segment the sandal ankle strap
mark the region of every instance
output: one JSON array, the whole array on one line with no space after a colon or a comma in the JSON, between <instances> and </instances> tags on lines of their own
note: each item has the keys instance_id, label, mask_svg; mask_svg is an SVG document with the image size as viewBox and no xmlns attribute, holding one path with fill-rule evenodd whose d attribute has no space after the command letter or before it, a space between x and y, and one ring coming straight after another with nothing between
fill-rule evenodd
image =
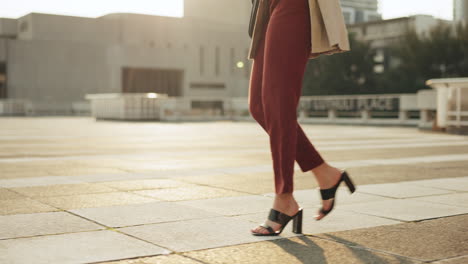
<instances>
[{"instance_id":1,"label":"sandal ankle strap","mask_svg":"<svg viewBox=\"0 0 468 264\"><path fill-rule=\"evenodd\" d=\"M335 197L336 189L337 188L331 188L329 189L320 189L320 193L322 198L322 200L327 200Z\"/></svg>"},{"instance_id":2,"label":"sandal ankle strap","mask_svg":"<svg viewBox=\"0 0 468 264\"><path fill-rule=\"evenodd\" d=\"M322 199L323 200L327 200L335 197L335 195L336 191L340 184L343 180L343 172L340 177L340 178L336 184L336 185L330 188L326 189L320 189L319 188Z\"/></svg>"}]
</instances>

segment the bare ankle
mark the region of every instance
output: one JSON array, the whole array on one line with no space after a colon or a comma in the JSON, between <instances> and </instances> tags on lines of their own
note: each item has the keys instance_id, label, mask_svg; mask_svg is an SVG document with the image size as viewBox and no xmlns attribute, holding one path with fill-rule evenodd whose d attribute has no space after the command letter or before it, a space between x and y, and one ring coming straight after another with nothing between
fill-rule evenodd
<instances>
[{"instance_id":1,"label":"bare ankle","mask_svg":"<svg viewBox=\"0 0 468 264\"><path fill-rule=\"evenodd\" d=\"M313 174L316 178L319 186L322 188L326 188L332 185L336 182L336 178L341 174L341 170L326 163L325 163L320 166L312 170Z\"/></svg>"},{"instance_id":2,"label":"bare ankle","mask_svg":"<svg viewBox=\"0 0 468 264\"><path fill-rule=\"evenodd\" d=\"M293 196L292 192L290 193L282 193L278 194L278 192L275 197L277 199L284 200L288 200L293 198Z\"/></svg>"}]
</instances>

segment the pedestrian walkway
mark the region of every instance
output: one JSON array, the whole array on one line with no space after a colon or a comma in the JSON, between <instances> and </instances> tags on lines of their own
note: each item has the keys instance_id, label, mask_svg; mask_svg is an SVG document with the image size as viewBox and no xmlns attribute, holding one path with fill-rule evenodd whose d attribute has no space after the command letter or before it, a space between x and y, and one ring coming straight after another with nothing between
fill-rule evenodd
<instances>
[{"instance_id":1,"label":"pedestrian walkway","mask_svg":"<svg viewBox=\"0 0 468 264\"><path fill-rule=\"evenodd\" d=\"M468 256L468 137L419 131L413 128L342 126L304 126L309 137L332 165L347 169L358 188L352 196L344 185L338 191L334 211L321 221L313 220L321 201L315 180L310 172L304 173L296 167L294 196L304 211L303 235L293 234L291 224L277 237L250 236L250 229L265 220L274 198L271 161L266 134L252 122L220 122L167 124L103 122L92 122L86 118L5 118L0 120L5 127L0 133L0 204L0 263L273 263L467 263Z\"/></svg>"}]
</instances>

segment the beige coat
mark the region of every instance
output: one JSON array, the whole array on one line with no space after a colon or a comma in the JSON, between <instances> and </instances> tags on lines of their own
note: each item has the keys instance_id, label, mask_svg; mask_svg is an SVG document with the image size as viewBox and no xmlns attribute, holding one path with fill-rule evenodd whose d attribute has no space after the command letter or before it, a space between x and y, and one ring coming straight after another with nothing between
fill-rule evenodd
<instances>
[{"instance_id":1,"label":"beige coat","mask_svg":"<svg viewBox=\"0 0 468 264\"><path fill-rule=\"evenodd\" d=\"M329 55L350 50L348 35L340 3L340 0L307 0L309 3L309 8L311 21L311 51L309 59L313 59L323 54ZM258 45L263 35L263 31L268 22L269 16L269 0L260 0L256 19L254 26L249 52L248 59L253 59Z\"/></svg>"}]
</instances>

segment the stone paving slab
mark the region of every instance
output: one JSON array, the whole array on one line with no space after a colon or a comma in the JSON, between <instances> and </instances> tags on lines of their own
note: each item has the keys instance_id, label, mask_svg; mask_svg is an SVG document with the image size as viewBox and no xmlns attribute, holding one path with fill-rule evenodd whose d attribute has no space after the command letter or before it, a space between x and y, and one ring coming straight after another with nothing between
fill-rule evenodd
<instances>
[{"instance_id":1,"label":"stone paving slab","mask_svg":"<svg viewBox=\"0 0 468 264\"><path fill-rule=\"evenodd\" d=\"M266 208L271 207L273 202L272 198L258 195L248 195L246 196L223 197L203 200L184 201L174 202L177 204L194 207L211 212L216 213L227 216L232 216L253 213L260 212L264 212Z\"/></svg>"},{"instance_id":2,"label":"stone paving slab","mask_svg":"<svg viewBox=\"0 0 468 264\"><path fill-rule=\"evenodd\" d=\"M76 179L70 178L72 177L50 176L46 176L44 177L30 177L26 178L8 179L0 179L0 187L6 187L4 188L15 187L38 186L44 186L58 184L65 184L82 183L82 182Z\"/></svg>"},{"instance_id":3,"label":"stone paving slab","mask_svg":"<svg viewBox=\"0 0 468 264\"><path fill-rule=\"evenodd\" d=\"M317 236L336 241L345 244L379 250L424 261L432 261L468 255L468 214L455 216L417 222L405 223L394 225L383 226L324 234L319 234Z\"/></svg>"},{"instance_id":4,"label":"stone paving slab","mask_svg":"<svg viewBox=\"0 0 468 264\"><path fill-rule=\"evenodd\" d=\"M21 214L36 213L47 212L60 211L53 207L43 203L30 199L26 198L26 199L2 200L0 200L0 215Z\"/></svg>"},{"instance_id":5,"label":"stone paving slab","mask_svg":"<svg viewBox=\"0 0 468 264\"><path fill-rule=\"evenodd\" d=\"M193 207L176 204L172 202L162 202L156 202L132 205L126 205L95 208L89 208L70 210L71 212L110 227L120 227L155 223L175 221L185 220L208 217L215 217L220 215L215 213L209 212L199 209Z\"/></svg>"},{"instance_id":6,"label":"stone paving slab","mask_svg":"<svg viewBox=\"0 0 468 264\"><path fill-rule=\"evenodd\" d=\"M66 212L47 212L45 213L23 214L0 216L0 239L16 238L21 237L67 233L103 229L103 227L79 217Z\"/></svg>"},{"instance_id":7,"label":"stone paving slab","mask_svg":"<svg viewBox=\"0 0 468 264\"><path fill-rule=\"evenodd\" d=\"M7 200L18 199L22 199L26 197L24 196L12 191L5 188L0 188L0 200Z\"/></svg>"},{"instance_id":8,"label":"stone paving slab","mask_svg":"<svg viewBox=\"0 0 468 264\"><path fill-rule=\"evenodd\" d=\"M157 201L157 199L142 196L135 194L123 192L114 192L110 193L87 194L75 195L62 196L46 197L40 197L34 198L41 202L64 210L80 208L101 207L116 205L136 204L152 202Z\"/></svg>"},{"instance_id":9,"label":"stone paving slab","mask_svg":"<svg viewBox=\"0 0 468 264\"><path fill-rule=\"evenodd\" d=\"M285 239L268 241L218 248L195 251L183 253L183 255L202 261L202 263L219 264L257 264L261 263L276 264L324 264L333 263L348 264L371 263L404 264L422 263L422 262L402 256L390 254L383 252L368 250L364 248L350 246L340 243L315 237L305 236L299 236Z\"/></svg>"},{"instance_id":10,"label":"stone paving slab","mask_svg":"<svg viewBox=\"0 0 468 264\"><path fill-rule=\"evenodd\" d=\"M81 263L113 260L159 254L169 254L171 251L114 231L104 230L100 231L95 231L63 234L37 237L0 240L0 263L16 264L33 263L37 264L62 263Z\"/></svg>"},{"instance_id":11,"label":"stone paving slab","mask_svg":"<svg viewBox=\"0 0 468 264\"><path fill-rule=\"evenodd\" d=\"M457 175L465 175L468 168L468 162L464 161L452 161L448 162L443 162L421 163L407 164L395 166L393 165L378 165L359 167L354 167L349 170L358 185L388 183L405 182L409 185L411 181L417 181L450 178ZM430 187L434 188L434 186L426 186ZM336 163L333 162L332 165Z\"/></svg>"},{"instance_id":12,"label":"stone paving slab","mask_svg":"<svg viewBox=\"0 0 468 264\"><path fill-rule=\"evenodd\" d=\"M370 215L378 216L401 221L413 221L436 218L441 217L468 213L468 208L441 204L437 204L429 202L406 199L395 199L393 200L388 200L345 205L340 206L341 210L347 210Z\"/></svg>"},{"instance_id":13,"label":"stone paving slab","mask_svg":"<svg viewBox=\"0 0 468 264\"><path fill-rule=\"evenodd\" d=\"M437 203L456 206L463 207L468 207L468 192L464 193L459 193L443 195L432 196L422 197L412 198L412 200L417 200L429 202L433 203Z\"/></svg>"},{"instance_id":14,"label":"stone paving slab","mask_svg":"<svg viewBox=\"0 0 468 264\"><path fill-rule=\"evenodd\" d=\"M393 158L395 159L371 159L365 161L369 164L390 165L410 164L413 163L429 163L433 162L454 161L468 161L468 154L453 154L439 155L435 155L419 157Z\"/></svg>"},{"instance_id":15,"label":"stone paving slab","mask_svg":"<svg viewBox=\"0 0 468 264\"><path fill-rule=\"evenodd\" d=\"M172 179L144 179L142 180L129 180L123 181L103 182L104 185L120 190L127 191L138 190L153 189L166 188L187 187L196 186L196 185L176 180Z\"/></svg>"},{"instance_id":16,"label":"stone paving slab","mask_svg":"<svg viewBox=\"0 0 468 264\"><path fill-rule=\"evenodd\" d=\"M156 224L127 227L116 229L120 231L164 247L173 251L182 252L239 244L248 243L265 240L279 239L288 235L278 236L254 236L250 234L250 228L252 228L252 224L250 221L229 217L222 217L214 217ZM296 233L294 236L298 236Z\"/></svg>"},{"instance_id":17,"label":"stone paving slab","mask_svg":"<svg viewBox=\"0 0 468 264\"><path fill-rule=\"evenodd\" d=\"M452 191L419 186L415 185L407 184L404 182L397 183L373 184L359 186L359 192L364 193L389 197L396 198L405 198L423 196L444 194L453 193Z\"/></svg>"},{"instance_id":18,"label":"stone paving slab","mask_svg":"<svg viewBox=\"0 0 468 264\"><path fill-rule=\"evenodd\" d=\"M92 166L88 167L84 166L81 169L81 166L77 165L75 165L71 166L67 165L62 168L49 169L48 171L48 175L53 175L58 176L67 175L71 177L88 174L92 173L103 174L118 174L123 173L126 171L119 167L113 167L115 168L109 167ZM107 163L106 165L102 165L105 166L109 166Z\"/></svg>"},{"instance_id":19,"label":"stone paving slab","mask_svg":"<svg viewBox=\"0 0 468 264\"><path fill-rule=\"evenodd\" d=\"M369 159L347 160L343 161L341 160L337 161L335 160L331 162L332 165L344 168L372 167L377 165L382 166L386 166L390 165L394 167L396 165L426 164L434 163L439 164L445 162L452 162L461 161L465 163L468 161L468 154L462 153L464 154L431 155L430 156L418 157L393 158L373 159ZM297 165L294 170L298 170L300 169Z\"/></svg>"},{"instance_id":20,"label":"stone paving slab","mask_svg":"<svg viewBox=\"0 0 468 264\"><path fill-rule=\"evenodd\" d=\"M115 192L116 190L112 188L97 184L81 183L76 184L59 184L43 186L38 186L18 187L10 188L10 190L14 191L21 194L25 196L34 197L47 197L67 195L86 194L98 193Z\"/></svg>"},{"instance_id":21,"label":"stone paving slab","mask_svg":"<svg viewBox=\"0 0 468 264\"><path fill-rule=\"evenodd\" d=\"M232 190L254 194L260 194L274 189L274 185L272 181L272 172L268 171L256 172L256 169L254 169L249 173L245 173L244 170L236 174L231 173L231 174L228 173L230 168L228 168L224 174L206 175L200 175L184 176L177 179L186 182L222 188L228 188ZM246 184L247 181L251 184Z\"/></svg>"},{"instance_id":22,"label":"stone paving slab","mask_svg":"<svg viewBox=\"0 0 468 264\"><path fill-rule=\"evenodd\" d=\"M467 147L466 145L460 146L457 143L457 146L434 146L429 142L426 139L422 147L404 147L396 149L389 148L390 145L375 144L375 148L369 149L360 149L330 150L329 151L327 146L325 149L319 147L323 155L331 161L348 161L369 159L369 157L376 159L386 159L384 158L393 159L396 155L400 158L413 157L420 157L438 155L443 155L448 153L453 154L462 154L466 153Z\"/></svg>"},{"instance_id":23,"label":"stone paving slab","mask_svg":"<svg viewBox=\"0 0 468 264\"><path fill-rule=\"evenodd\" d=\"M132 191L132 193L138 194L143 196L147 196L155 198L159 200L170 201L178 201L189 200L204 199L220 197L231 196L238 196L245 195L245 193L229 190L197 185L187 187L181 187L165 189L156 189L148 190Z\"/></svg>"},{"instance_id":24,"label":"stone paving slab","mask_svg":"<svg viewBox=\"0 0 468 264\"><path fill-rule=\"evenodd\" d=\"M81 182L96 183L105 182L120 181L133 180L137 180L152 179L158 177L157 173L150 174L138 173L117 173L115 174L93 174L85 175L73 176L73 179L79 180Z\"/></svg>"},{"instance_id":25,"label":"stone paving slab","mask_svg":"<svg viewBox=\"0 0 468 264\"><path fill-rule=\"evenodd\" d=\"M404 183L409 184L414 184L414 185L430 187L434 188L450 190L457 191L461 191L468 192L468 175L463 177L446 178L438 179L421 180L417 181L408 181Z\"/></svg>"},{"instance_id":26,"label":"stone paving slab","mask_svg":"<svg viewBox=\"0 0 468 264\"><path fill-rule=\"evenodd\" d=\"M341 145L331 146L327 145L321 146L317 146L322 152L327 153L334 151L344 152L345 151L355 151L364 150L375 153L374 157L381 158L385 158L389 151L387 150L395 149L402 153L400 156L405 157L409 156L410 152L415 152L415 154L419 152L418 156L422 156L441 153L445 153L447 152L442 150L450 148L453 149L453 153L466 153L466 146L468 145L468 141L464 140L463 141L447 142L429 142L407 143L386 143L388 142L372 145L370 144L366 145L362 144L362 145L355 144L351 145ZM428 148L429 147L435 152L429 153L421 151ZM381 150L386 150L386 154L382 154L385 153ZM382 153L381 156L377 154Z\"/></svg>"}]
</instances>

